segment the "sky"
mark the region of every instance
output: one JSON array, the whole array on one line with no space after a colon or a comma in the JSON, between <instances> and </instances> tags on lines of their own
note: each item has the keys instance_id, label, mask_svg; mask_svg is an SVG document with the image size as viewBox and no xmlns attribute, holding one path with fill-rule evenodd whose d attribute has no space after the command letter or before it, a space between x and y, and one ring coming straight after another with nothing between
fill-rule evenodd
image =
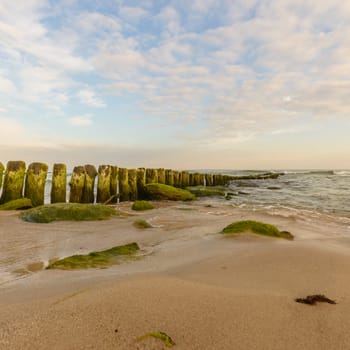
<instances>
[{"instance_id":1,"label":"sky","mask_svg":"<svg viewBox=\"0 0 350 350\"><path fill-rule=\"evenodd\" d=\"M140 1L106 0L0 0L0 161L5 164L9 160L41 161L49 163L62 162L69 166L85 164L114 164L127 167L167 167L176 169L293 169L302 168L327 169L349 169L350 163L350 2L342 0L185 0L144 0Z\"/></svg>"}]
</instances>

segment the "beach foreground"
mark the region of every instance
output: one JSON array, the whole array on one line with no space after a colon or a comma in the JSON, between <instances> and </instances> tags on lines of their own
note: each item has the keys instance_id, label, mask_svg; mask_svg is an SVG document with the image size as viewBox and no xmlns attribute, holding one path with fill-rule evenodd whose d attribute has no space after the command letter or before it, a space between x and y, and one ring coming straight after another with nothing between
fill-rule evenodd
<instances>
[{"instance_id":1,"label":"beach foreground","mask_svg":"<svg viewBox=\"0 0 350 350\"><path fill-rule=\"evenodd\" d=\"M350 252L347 239L348 231L341 235L342 228L326 222L305 222L294 217L270 216L218 205L209 208L206 200L183 206L177 204L158 204L157 209L125 218L93 223L59 223L40 225L20 222L15 214L2 214L0 231L4 242L7 228L11 224L13 244L24 234L31 236L31 244L37 239L36 246L41 251L47 242L39 240L40 235L55 232L54 237L59 242L59 232L70 235L72 249L84 244L84 249L96 249L112 242L123 243L135 240L141 244L147 256L140 260L102 270L74 271L59 271L43 270L1 285L0 294L1 319L0 324L0 349L166 349L160 340L150 338L137 341L145 333L163 331L175 341L175 349L350 349ZM239 238L224 238L217 233L230 222L241 218L261 219L293 232L296 240L290 241L245 235ZM336 305L322 303L312 306L296 303L293 299L311 294L323 294L337 301ZM131 225L135 218L141 217L151 221L155 228L140 231ZM29 253L34 256L36 247ZM104 240L98 239L98 231Z\"/></svg>"}]
</instances>

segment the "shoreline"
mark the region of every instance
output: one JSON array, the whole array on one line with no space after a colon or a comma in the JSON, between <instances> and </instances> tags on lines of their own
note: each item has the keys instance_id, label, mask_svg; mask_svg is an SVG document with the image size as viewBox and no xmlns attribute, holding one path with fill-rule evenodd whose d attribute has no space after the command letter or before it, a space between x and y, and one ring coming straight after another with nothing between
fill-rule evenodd
<instances>
[{"instance_id":1,"label":"shoreline","mask_svg":"<svg viewBox=\"0 0 350 350\"><path fill-rule=\"evenodd\" d=\"M350 343L349 327L350 297L350 248L345 231L328 232L334 227L325 223L301 222L292 218L273 217L215 204L208 208L209 199L190 204L156 202L156 210L134 214L125 203L122 209L134 215L123 219L117 218L102 222L37 224L23 223L10 214L2 215L1 234L8 223L12 223L12 243L25 235L33 247L32 256L45 246L49 256L54 252L48 242L53 240L57 253L82 248L87 251L135 241L148 253L142 260L107 268L74 271L42 270L24 278L0 286L0 304L3 310L1 322L0 348L8 349L45 348L70 349L102 348L107 349L162 349L164 344L154 339L139 343L135 340L147 332L164 331L176 342L174 349L297 349L340 349ZM296 238L292 241L247 235L237 238L226 238L217 233L231 221L249 218L267 222L292 232ZM315 306L297 304L293 299L311 294L323 294L337 301L337 305L320 304ZM155 228L140 231L131 225L134 220L141 217L151 221Z\"/></svg>"}]
</instances>

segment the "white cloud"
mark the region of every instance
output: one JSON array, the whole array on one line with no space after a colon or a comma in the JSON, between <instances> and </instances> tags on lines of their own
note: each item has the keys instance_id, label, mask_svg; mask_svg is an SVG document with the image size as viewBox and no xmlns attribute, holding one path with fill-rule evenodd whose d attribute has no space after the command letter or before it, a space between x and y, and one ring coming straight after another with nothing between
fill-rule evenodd
<instances>
[{"instance_id":1,"label":"white cloud","mask_svg":"<svg viewBox=\"0 0 350 350\"><path fill-rule=\"evenodd\" d=\"M91 107L99 108L103 108L107 106L106 105L101 99L96 96L95 92L94 92L90 90L84 89L85 90L81 90L78 92L78 96L81 102L82 103Z\"/></svg>"},{"instance_id":2,"label":"white cloud","mask_svg":"<svg viewBox=\"0 0 350 350\"><path fill-rule=\"evenodd\" d=\"M82 115L80 116L76 116L72 117L68 120L69 124L78 127L82 127L89 126L93 124L92 116L90 115Z\"/></svg>"}]
</instances>

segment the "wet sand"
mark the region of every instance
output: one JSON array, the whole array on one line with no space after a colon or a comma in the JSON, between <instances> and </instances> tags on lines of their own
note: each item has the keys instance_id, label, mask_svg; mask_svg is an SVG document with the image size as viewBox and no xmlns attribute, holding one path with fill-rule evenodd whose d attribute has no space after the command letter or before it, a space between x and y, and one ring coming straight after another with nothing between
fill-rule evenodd
<instances>
[{"instance_id":1,"label":"wet sand","mask_svg":"<svg viewBox=\"0 0 350 350\"><path fill-rule=\"evenodd\" d=\"M350 349L350 251L348 243L349 229L331 222L304 222L294 217L268 216L213 203L215 207L207 207L209 201L202 200L191 204L169 203L156 203L157 209L143 213L135 213L129 210L130 204L123 204L122 209L134 215L101 222L36 224L22 223L13 212L0 215L1 258L10 262L11 253L18 255L6 269L25 267L29 264L76 253L107 248L137 240L146 256L141 260L101 270L75 271L39 270L0 285L0 349L165 349L164 343L151 338L137 343L137 338L148 332L164 331L176 342L175 349ZM282 230L289 230L296 236L294 241L265 238L249 235L239 238L223 238L218 233L224 226L238 219L256 219L275 224ZM310 306L296 303L293 299L310 294L323 294L337 301L337 305L321 304ZM137 217L151 222L156 227L146 230L136 229L132 224Z\"/></svg>"}]
</instances>

